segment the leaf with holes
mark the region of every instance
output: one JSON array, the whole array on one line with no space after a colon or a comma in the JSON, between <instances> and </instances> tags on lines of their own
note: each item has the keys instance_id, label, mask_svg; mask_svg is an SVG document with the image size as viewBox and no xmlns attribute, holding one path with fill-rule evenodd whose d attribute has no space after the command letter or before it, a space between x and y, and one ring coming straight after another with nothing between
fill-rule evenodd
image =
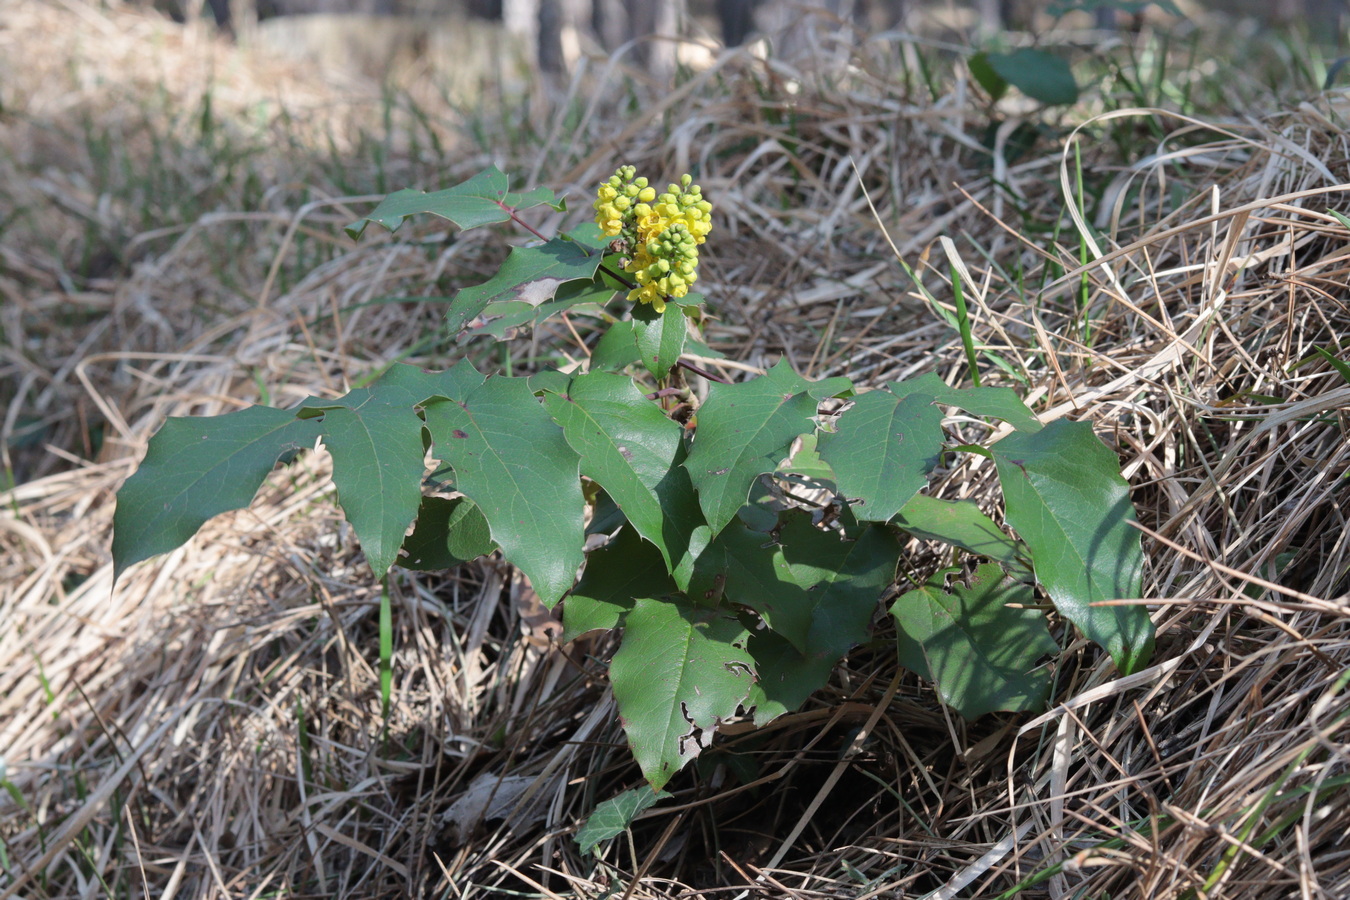
<instances>
[{"instance_id":1,"label":"leaf with holes","mask_svg":"<svg viewBox=\"0 0 1350 900\"><path fill-rule=\"evenodd\" d=\"M542 188L521 194L508 192L509 179L493 165L467 181L446 189L430 193L408 189L390 194L368 215L346 226L346 233L354 239L360 238L368 223L375 222L394 232L408 216L425 213L433 214L451 221L464 230L510 220L512 212L547 204L557 211L565 211L565 206L552 191Z\"/></svg>"},{"instance_id":2,"label":"leaf with holes","mask_svg":"<svg viewBox=\"0 0 1350 900\"><path fill-rule=\"evenodd\" d=\"M1143 605L1093 606L1101 601L1139 597L1142 590L1142 553L1140 532L1131 525L1136 515L1115 454L1102 444L1088 423L1056 420L1034 434L1013 433L991 447L1005 500L1007 521L1029 548L1036 577L1059 611L1093 641L1108 650L1122 674L1131 674L1146 665L1152 652L1155 629Z\"/></svg>"},{"instance_id":3,"label":"leaf with holes","mask_svg":"<svg viewBox=\"0 0 1350 900\"><path fill-rule=\"evenodd\" d=\"M936 582L906 593L895 601L890 610L897 623L901 664L933 682L941 699L968 720L993 711L1028 711L1042 708L1050 687L1050 672L1039 665L1041 658L1059 650L1048 630L1044 615L1036 610L1011 608L1009 604L1030 605L1036 600L1031 587L1006 579L999 566L987 563L977 569L968 588L958 584L949 592Z\"/></svg>"},{"instance_id":4,"label":"leaf with holes","mask_svg":"<svg viewBox=\"0 0 1350 900\"><path fill-rule=\"evenodd\" d=\"M567 443L561 430L534 397L525 378L492 377L461 400L427 405L424 414L435 445L435 455L454 468L456 488L482 509L492 536L506 557L527 575L542 601L551 608L571 586L583 559L583 498L581 493L578 456Z\"/></svg>"},{"instance_id":5,"label":"leaf with holes","mask_svg":"<svg viewBox=\"0 0 1350 900\"><path fill-rule=\"evenodd\" d=\"M706 747L720 722L734 716L754 683L753 661L745 648L749 633L737 619L717 610L697 607L680 598L663 599L639 598L626 618L623 641L610 666L610 680L630 747L652 789L659 792L674 774Z\"/></svg>"}]
</instances>

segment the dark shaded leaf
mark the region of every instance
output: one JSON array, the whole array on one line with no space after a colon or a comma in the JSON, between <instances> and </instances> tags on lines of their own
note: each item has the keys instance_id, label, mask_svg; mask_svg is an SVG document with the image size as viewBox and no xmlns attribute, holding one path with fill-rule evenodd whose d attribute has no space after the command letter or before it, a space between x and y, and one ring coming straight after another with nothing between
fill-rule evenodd
<instances>
[{"instance_id":1,"label":"dark shaded leaf","mask_svg":"<svg viewBox=\"0 0 1350 900\"><path fill-rule=\"evenodd\" d=\"M995 564L984 564L972 576L970 588L958 584L948 593L938 582L903 594L890 608L899 628L899 651L901 664L933 682L941 699L968 720L996 710L1017 711L1042 709L1050 687L1049 671L1037 667L1041 658L1059 650L1046 626L1045 615L1033 609L1012 609L1007 604L1033 604L1035 596L1030 587L1004 578L1002 570Z\"/></svg>"}]
</instances>

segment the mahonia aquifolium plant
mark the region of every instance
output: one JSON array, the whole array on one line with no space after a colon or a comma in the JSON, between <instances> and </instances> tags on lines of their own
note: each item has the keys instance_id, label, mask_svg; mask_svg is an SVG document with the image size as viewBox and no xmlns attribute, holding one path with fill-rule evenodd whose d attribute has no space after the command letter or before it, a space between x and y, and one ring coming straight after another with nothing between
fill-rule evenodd
<instances>
[{"instance_id":1,"label":"mahonia aquifolium plant","mask_svg":"<svg viewBox=\"0 0 1350 900\"><path fill-rule=\"evenodd\" d=\"M694 291L699 250L711 232L712 207L687 175L660 194L626 165L598 188L594 221L547 239L521 215L544 204L565 213L565 204L546 188L516 194L495 167L444 191L397 191L346 230L356 239L372 221L394 231L410 215L435 214L465 229L514 222L538 240L513 249L496 277L455 295L446 318L462 340L508 339L564 313L584 339L585 365L515 376L477 370L466 358L439 373L397 363L340 398L311 398L292 410L257 406L216 417L170 418L152 440L141 466L119 491L113 548L116 571L184 544L210 516L246 506L276 464L321 441L330 453L338 498L372 568L443 569L495 552L520 569L547 607L561 606L565 641L599 630L623 630L608 673L622 726L646 780L643 804L712 742L723 723L746 716L761 725L802 705L853 647L870 641L879 601L888 602L901 662L933 685L939 698L966 717L1039 709L1048 701L1058 649L1076 628L1127 673L1148 663L1154 628L1142 606L1098 602L1139 596L1143 554L1118 459L1083 422L1040 421L1010 388L952 388L932 374L864 389L842 376L811 382L781 362L759 377L732 384L691 360L718 356L697 332L705 299ZM1003 493L1004 523L995 523L972 502L931 496L929 478L964 453L995 467ZM902 551L910 538L949 544L951 566L935 573L915 572ZM577 835L587 848L612 835L596 824ZM966 413L948 434L943 421L952 407ZM689 378L707 379L706 400L689 388Z\"/></svg>"}]
</instances>

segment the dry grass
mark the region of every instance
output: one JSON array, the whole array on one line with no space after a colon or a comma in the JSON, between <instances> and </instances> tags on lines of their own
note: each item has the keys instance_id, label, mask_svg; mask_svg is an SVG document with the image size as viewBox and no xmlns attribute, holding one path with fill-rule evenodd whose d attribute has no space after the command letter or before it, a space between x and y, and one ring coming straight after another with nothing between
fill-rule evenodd
<instances>
[{"instance_id":1,"label":"dry grass","mask_svg":"<svg viewBox=\"0 0 1350 900\"><path fill-rule=\"evenodd\" d=\"M866 49L848 75L728 57L671 93L626 110L622 73L597 60L533 133L502 144L501 164L581 194L620 158L668 175L696 165L724 237L707 275L718 314L713 343L752 367L786 352L800 370L876 382L926 370L965 377L958 341L928 305L947 302L951 267L960 269L984 355L1007 359L1039 412L1088 419L1120 451L1147 536L1146 596L1161 631L1156 665L1127 679L1065 630L1054 708L1042 716L956 720L895 659L884 624L804 709L753 735L734 727L698 767L599 860L581 857L570 837L594 804L638 783L602 679L608 638L565 648L517 575L490 560L441 576L403 575L389 583L395 646L389 715L380 706L379 587L336 514L324 456L315 453L272 480L250 510L216 519L189 545L112 583L108 549L113 492L162 418L336 392L399 354L443 364L435 303L370 303L382 297L441 293L492 268L492 234L439 241L434 226L353 247L333 237L366 192L464 177L490 160L465 137L446 166L423 125L378 134L379 96L337 90L218 46L147 16L65 2L7 10L0 36L0 194L24 211L0 231L6 469L20 474L0 517L0 745L7 794L0 794L0 897L530 896L939 897L1341 898L1350 895L1350 631L1345 513L1350 385L1323 357L1350 328L1348 230L1325 209L1350 209L1350 148L1334 97L1206 129L1143 110L1089 123L1081 146L1087 187L1100 191L1087 269L1064 197L1076 196L1074 156L1051 148L988 166L972 144L981 111L958 87L935 98L893 77L906 58L888 44ZM221 178L221 155L203 152L199 117L206 94L240 156L240 178ZM970 465L945 473L943 494L994 502L989 468ZM1112 128L1168 133L1137 166L1112 155ZM467 802L489 791L513 795L512 815L474 815ZM156 40L165 74L140 85L133 58ZM887 238L924 283L928 300L898 266ZM542 334L528 355L567 344L563 335ZM176 180L145 178L147 157ZM369 168L374 147L388 151L384 170ZM932 564L930 548L915 547L914 567Z\"/></svg>"}]
</instances>

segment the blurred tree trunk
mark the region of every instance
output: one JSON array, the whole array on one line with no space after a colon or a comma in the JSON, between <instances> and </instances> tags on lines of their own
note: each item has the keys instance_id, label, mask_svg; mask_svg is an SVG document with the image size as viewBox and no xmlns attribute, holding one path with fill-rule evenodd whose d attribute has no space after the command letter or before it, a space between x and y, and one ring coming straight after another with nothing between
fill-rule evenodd
<instances>
[{"instance_id":1,"label":"blurred tree trunk","mask_svg":"<svg viewBox=\"0 0 1350 900\"><path fill-rule=\"evenodd\" d=\"M755 0L716 0L715 8L723 36L723 42L727 47L741 46L754 28L754 16Z\"/></svg>"}]
</instances>

